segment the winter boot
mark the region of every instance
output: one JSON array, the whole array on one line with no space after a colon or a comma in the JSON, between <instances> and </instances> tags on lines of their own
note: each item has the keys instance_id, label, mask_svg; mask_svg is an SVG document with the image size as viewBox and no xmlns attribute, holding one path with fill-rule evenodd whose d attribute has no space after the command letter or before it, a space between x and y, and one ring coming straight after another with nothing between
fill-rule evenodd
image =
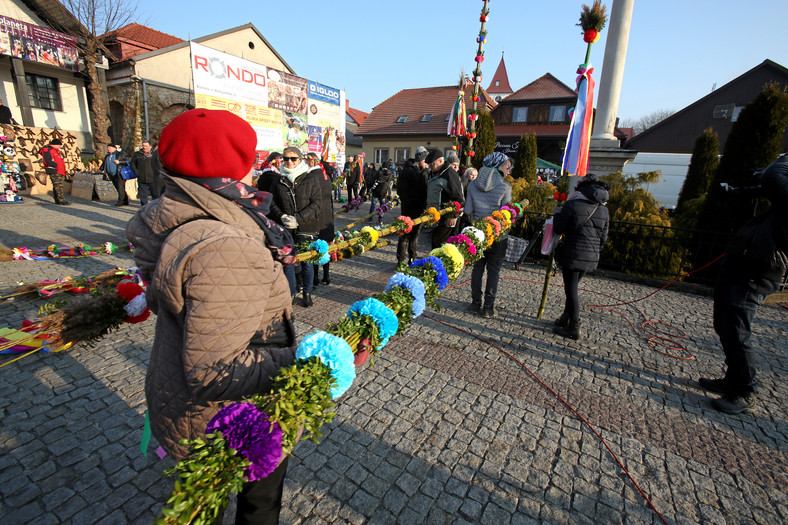
<instances>
[{"instance_id":1,"label":"winter boot","mask_svg":"<svg viewBox=\"0 0 788 525\"><path fill-rule=\"evenodd\" d=\"M303 300L303 306L306 308L313 306L313 302L312 295L309 293L303 292L302 298Z\"/></svg>"},{"instance_id":2,"label":"winter boot","mask_svg":"<svg viewBox=\"0 0 788 525\"><path fill-rule=\"evenodd\" d=\"M579 340L581 336L581 324L580 320L572 320L570 319L566 327L555 327L553 330L554 333L563 337L571 338L575 340Z\"/></svg>"},{"instance_id":3,"label":"winter boot","mask_svg":"<svg viewBox=\"0 0 788 525\"><path fill-rule=\"evenodd\" d=\"M330 285L329 271L329 267L330 263L327 263L322 266L323 268L323 283L326 285Z\"/></svg>"},{"instance_id":4,"label":"winter boot","mask_svg":"<svg viewBox=\"0 0 788 525\"><path fill-rule=\"evenodd\" d=\"M567 312L563 312L561 316L554 321L555 326L562 328L566 328L569 322L570 318L569 314Z\"/></svg>"}]
</instances>

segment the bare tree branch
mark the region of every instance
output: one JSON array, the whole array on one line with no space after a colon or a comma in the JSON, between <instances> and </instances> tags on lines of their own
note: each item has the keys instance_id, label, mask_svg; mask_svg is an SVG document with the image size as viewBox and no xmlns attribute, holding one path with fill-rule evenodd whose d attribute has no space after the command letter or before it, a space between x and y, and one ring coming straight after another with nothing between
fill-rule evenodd
<instances>
[{"instance_id":1,"label":"bare tree branch","mask_svg":"<svg viewBox=\"0 0 788 525\"><path fill-rule=\"evenodd\" d=\"M634 135L636 135L655 125L673 115L677 111L666 109L661 109L636 119L623 119L619 125L620 128L633 128Z\"/></svg>"}]
</instances>

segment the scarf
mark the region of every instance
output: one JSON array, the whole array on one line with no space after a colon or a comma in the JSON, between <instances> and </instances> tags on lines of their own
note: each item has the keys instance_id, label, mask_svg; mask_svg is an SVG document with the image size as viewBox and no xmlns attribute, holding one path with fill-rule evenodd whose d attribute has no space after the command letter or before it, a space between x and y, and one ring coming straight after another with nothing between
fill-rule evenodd
<instances>
[{"instance_id":1,"label":"scarf","mask_svg":"<svg viewBox=\"0 0 788 525\"><path fill-rule=\"evenodd\" d=\"M296 178L301 175L305 173L310 169L306 163L302 160L295 168L291 169L284 167L281 168L281 175L285 177L292 183L294 183Z\"/></svg>"},{"instance_id":2,"label":"scarf","mask_svg":"<svg viewBox=\"0 0 788 525\"><path fill-rule=\"evenodd\" d=\"M295 253L293 239L289 232L280 225L267 217L272 200L271 194L227 177L205 178L176 175L181 178L202 186L216 194L233 202L251 217L264 233L266 245L271 252L274 259L286 265L292 265L295 261Z\"/></svg>"}]
</instances>

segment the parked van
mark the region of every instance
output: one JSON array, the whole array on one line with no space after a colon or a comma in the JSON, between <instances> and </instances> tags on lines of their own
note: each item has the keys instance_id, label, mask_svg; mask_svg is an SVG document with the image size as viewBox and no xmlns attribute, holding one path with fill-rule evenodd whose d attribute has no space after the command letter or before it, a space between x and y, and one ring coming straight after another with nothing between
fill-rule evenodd
<instances>
[{"instance_id":1,"label":"parked van","mask_svg":"<svg viewBox=\"0 0 788 525\"><path fill-rule=\"evenodd\" d=\"M650 153L642 152L637 154L636 158L625 165L622 172L626 175L635 175L640 173L660 170L662 176L659 182L644 185L645 187L664 208L675 209L680 191L687 173L691 158L691 154L664 153Z\"/></svg>"}]
</instances>

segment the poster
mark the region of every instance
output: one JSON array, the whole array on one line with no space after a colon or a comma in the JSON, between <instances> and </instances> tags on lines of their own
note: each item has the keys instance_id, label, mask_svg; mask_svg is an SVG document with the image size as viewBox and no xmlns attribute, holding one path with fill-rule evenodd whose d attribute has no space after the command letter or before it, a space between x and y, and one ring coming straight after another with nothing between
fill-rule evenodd
<instances>
[{"instance_id":1,"label":"poster","mask_svg":"<svg viewBox=\"0 0 788 525\"><path fill-rule=\"evenodd\" d=\"M197 44L191 43L191 61L196 107L231 111L245 120L254 128L258 140L257 149L261 154L281 150L289 146L297 147L305 154L311 151L323 155L325 131L330 128L342 133L341 144L344 153L344 134L345 124L343 91L320 84ZM337 140L332 140L333 158L338 156ZM310 105L314 106L310 115Z\"/></svg>"},{"instance_id":2,"label":"poster","mask_svg":"<svg viewBox=\"0 0 788 525\"><path fill-rule=\"evenodd\" d=\"M0 54L9 55L14 57L46 64L78 72L78 54L76 38L56 31L4 16L0 15Z\"/></svg>"}]
</instances>

